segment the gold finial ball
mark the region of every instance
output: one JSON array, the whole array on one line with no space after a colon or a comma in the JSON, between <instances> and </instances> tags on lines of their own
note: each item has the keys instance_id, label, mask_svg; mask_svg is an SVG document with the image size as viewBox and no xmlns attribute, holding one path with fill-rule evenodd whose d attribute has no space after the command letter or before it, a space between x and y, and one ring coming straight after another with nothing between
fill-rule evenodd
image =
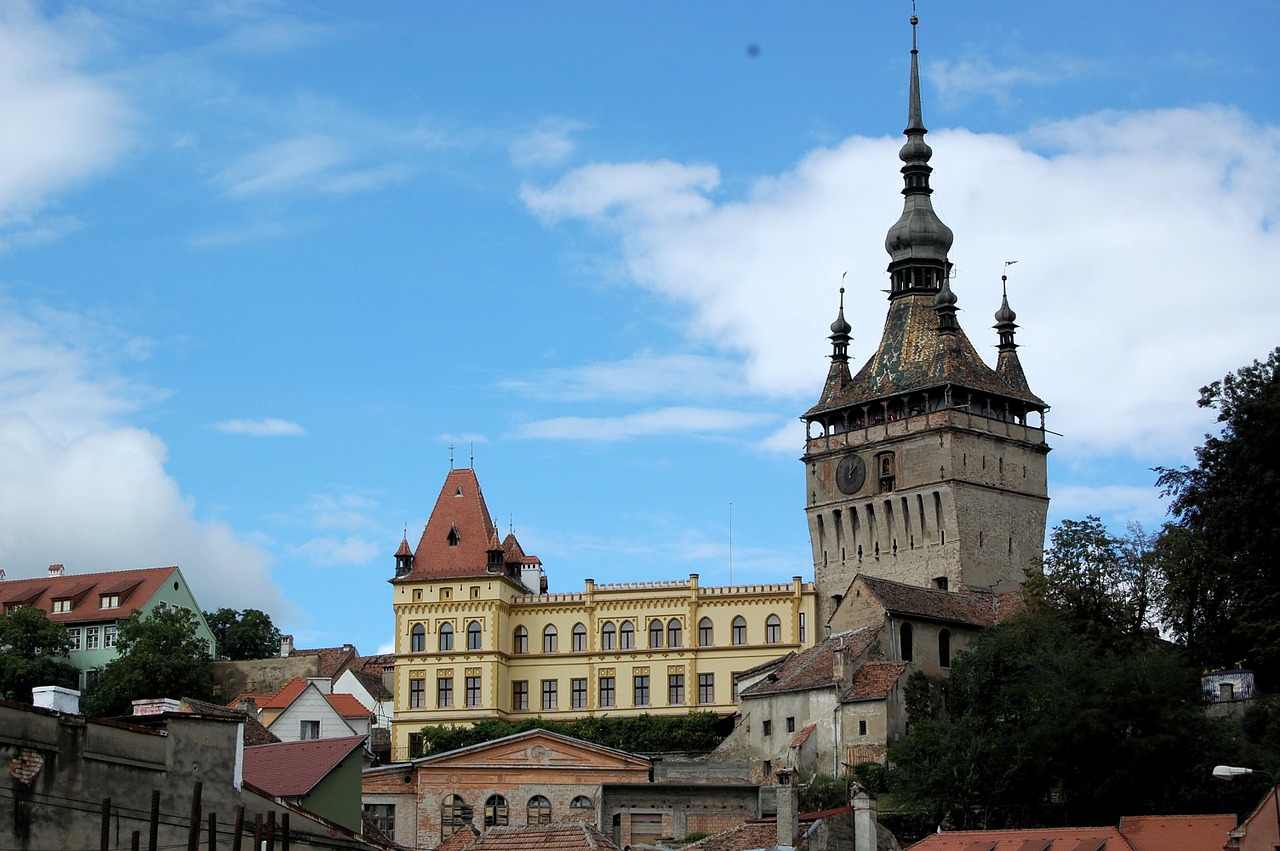
<instances>
[{"instance_id":1,"label":"gold finial ball","mask_svg":"<svg viewBox=\"0 0 1280 851\"><path fill-rule=\"evenodd\" d=\"M918 17L914 15L912 15L910 21L910 22L912 26L916 26L918 23Z\"/></svg>"}]
</instances>

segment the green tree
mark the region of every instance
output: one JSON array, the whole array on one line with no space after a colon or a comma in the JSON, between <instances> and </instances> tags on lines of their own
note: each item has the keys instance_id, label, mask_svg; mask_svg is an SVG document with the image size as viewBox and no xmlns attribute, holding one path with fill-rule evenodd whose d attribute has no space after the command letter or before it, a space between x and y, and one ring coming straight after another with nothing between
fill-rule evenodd
<instances>
[{"instance_id":1,"label":"green tree","mask_svg":"<svg viewBox=\"0 0 1280 851\"><path fill-rule=\"evenodd\" d=\"M1224 729L1206 717L1198 676L1173 652L1158 643L1133 644L1123 652L1107 649L1060 617L1039 615L1020 616L982 633L954 661L948 688L948 714L944 719L921 721L889 753L895 769L893 784L895 804L937 823L966 828L1022 827L1049 824L1112 824L1121 814L1196 811L1205 804L1206 777L1215 761L1228 761L1236 751Z\"/></svg>"},{"instance_id":2,"label":"green tree","mask_svg":"<svg viewBox=\"0 0 1280 851\"><path fill-rule=\"evenodd\" d=\"M137 612L119 623L117 645L118 657L107 664L85 697L85 712L92 716L128 715L135 699L189 697L204 700L212 698L213 676L212 659L205 641L198 637L198 620L195 612L177 607L154 608L149 615L144 616Z\"/></svg>"},{"instance_id":3,"label":"green tree","mask_svg":"<svg viewBox=\"0 0 1280 851\"><path fill-rule=\"evenodd\" d=\"M1201 389L1199 407L1216 409L1220 430L1196 449L1196 467L1159 468L1158 484L1171 499L1171 512L1178 522L1164 529L1159 544L1160 563L1165 580L1162 614L1168 626L1201 666L1216 666L1242 662L1257 670L1261 679L1280 670L1280 351L1277 347L1265 361L1256 361Z\"/></svg>"},{"instance_id":4,"label":"green tree","mask_svg":"<svg viewBox=\"0 0 1280 851\"><path fill-rule=\"evenodd\" d=\"M281 634L268 613L252 608L241 611L223 607L214 612L205 612L206 620L215 637L217 651L221 657L232 660L261 659L279 655Z\"/></svg>"},{"instance_id":5,"label":"green tree","mask_svg":"<svg viewBox=\"0 0 1280 851\"><path fill-rule=\"evenodd\" d=\"M79 670L65 660L71 647L65 626L48 621L45 611L32 606L19 606L11 613L0 617L0 698L30 703L33 687L53 685L78 688Z\"/></svg>"}]
</instances>

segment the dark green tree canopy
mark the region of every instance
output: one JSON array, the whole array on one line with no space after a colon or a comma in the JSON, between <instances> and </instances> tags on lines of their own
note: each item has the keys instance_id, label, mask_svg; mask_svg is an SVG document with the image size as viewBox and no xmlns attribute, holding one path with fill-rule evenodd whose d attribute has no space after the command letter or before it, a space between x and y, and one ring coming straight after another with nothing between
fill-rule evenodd
<instances>
[{"instance_id":1,"label":"dark green tree canopy","mask_svg":"<svg viewBox=\"0 0 1280 851\"><path fill-rule=\"evenodd\" d=\"M279 655L281 633L267 613L256 609L247 609L240 611L223 607L214 612L205 612L206 620L215 637L219 657L231 660L261 659Z\"/></svg>"},{"instance_id":2,"label":"dark green tree canopy","mask_svg":"<svg viewBox=\"0 0 1280 851\"><path fill-rule=\"evenodd\" d=\"M19 606L12 613L0 616L0 698L27 703L32 702L32 688L51 685L78 688L79 670L66 661L71 646L65 626L48 621L45 611L31 606Z\"/></svg>"},{"instance_id":3,"label":"dark green tree canopy","mask_svg":"<svg viewBox=\"0 0 1280 851\"><path fill-rule=\"evenodd\" d=\"M92 716L126 715L132 712L132 701L137 699L190 697L205 700L212 698L213 666L208 646L197 634L198 620L195 612L177 607L154 608L145 618L138 611L119 623L117 645L118 657L107 664L85 696L85 713Z\"/></svg>"}]
</instances>

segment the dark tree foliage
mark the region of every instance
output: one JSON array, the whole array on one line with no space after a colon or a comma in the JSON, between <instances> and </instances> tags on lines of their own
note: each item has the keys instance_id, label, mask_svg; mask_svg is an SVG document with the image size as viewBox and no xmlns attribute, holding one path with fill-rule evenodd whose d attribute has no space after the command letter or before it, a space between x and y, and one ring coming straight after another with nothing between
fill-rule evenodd
<instances>
[{"instance_id":1,"label":"dark tree foliage","mask_svg":"<svg viewBox=\"0 0 1280 851\"><path fill-rule=\"evenodd\" d=\"M71 647L65 626L48 621L45 611L31 606L20 606L11 613L0 617L0 698L30 703L32 699L32 689L41 686L78 687L79 669L65 661Z\"/></svg>"},{"instance_id":2,"label":"dark tree foliage","mask_svg":"<svg viewBox=\"0 0 1280 851\"><path fill-rule=\"evenodd\" d=\"M1166 582L1162 612L1165 622L1198 664L1212 668L1244 662L1263 678L1280 673L1280 351L1277 347L1264 362L1257 361L1201 389L1198 405L1218 410L1219 435L1208 435L1197 450L1195 468L1159 469L1158 485L1172 498L1171 511L1178 523L1166 527L1160 541L1160 558Z\"/></svg>"},{"instance_id":3,"label":"dark tree foliage","mask_svg":"<svg viewBox=\"0 0 1280 851\"><path fill-rule=\"evenodd\" d=\"M1061 618L1032 613L982 632L954 662L948 689L948 717L914 724L905 740L891 749L894 799L899 809L916 812L932 823L966 829L1115 823L1122 814L1195 812L1220 802L1205 795L1212 764L1230 760L1237 752L1228 732L1205 715L1199 677L1174 652L1152 641L1141 648L1135 643L1122 652L1108 650Z\"/></svg>"},{"instance_id":4,"label":"dark tree foliage","mask_svg":"<svg viewBox=\"0 0 1280 851\"><path fill-rule=\"evenodd\" d=\"M436 754L493 740L534 729L540 729L633 753L685 752L700 753L711 752L723 739L721 718L713 712L693 712L682 716L659 716L645 715L621 718L585 718L572 721L560 722L536 718L513 722L482 720L471 726L428 726L423 728L424 755Z\"/></svg>"},{"instance_id":5,"label":"dark tree foliage","mask_svg":"<svg viewBox=\"0 0 1280 851\"><path fill-rule=\"evenodd\" d=\"M97 680L87 692L84 703L86 714L93 716L128 715L132 710L132 701L137 699L189 697L204 700L212 698L213 666L207 645L197 634L198 620L195 612L177 607L155 608L145 617L137 612L120 622L116 648L119 655L105 666Z\"/></svg>"},{"instance_id":6,"label":"dark tree foliage","mask_svg":"<svg viewBox=\"0 0 1280 851\"><path fill-rule=\"evenodd\" d=\"M233 660L261 659L279 655L281 634L268 613L252 608L241 611L223 607L212 613L206 611L205 618L215 638L217 652L221 658Z\"/></svg>"}]
</instances>

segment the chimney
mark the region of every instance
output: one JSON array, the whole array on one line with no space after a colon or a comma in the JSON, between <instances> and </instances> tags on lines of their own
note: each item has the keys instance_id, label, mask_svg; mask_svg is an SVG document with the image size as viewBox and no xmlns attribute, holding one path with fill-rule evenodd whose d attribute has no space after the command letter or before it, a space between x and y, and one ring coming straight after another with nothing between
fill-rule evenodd
<instances>
[{"instance_id":1,"label":"chimney","mask_svg":"<svg viewBox=\"0 0 1280 851\"><path fill-rule=\"evenodd\" d=\"M250 696L245 696L238 699L236 706L237 709L252 717L256 718L258 713L258 709L255 698Z\"/></svg>"},{"instance_id":2,"label":"chimney","mask_svg":"<svg viewBox=\"0 0 1280 851\"><path fill-rule=\"evenodd\" d=\"M33 706L51 710L62 714L75 715L79 714L79 706L80 692L62 687L56 686L33 687Z\"/></svg>"},{"instance_id":3,"label":"chimney","mask_svg":"<svg viewBox=\"0 0 1280 851\"><path fill-rule=\"evenodd\" d=\"M776 840L779 848L792 848L799 829L798 810L798 787L794 780L796 772L792 769L780 769L776 774L777 785L776 794L777 823Z\"/></svg>"},{"instance_id":4,"label":"chimney","mask_svg":"<svg viewBox=\"0 0 1280 851\"><path fill-rule=\"evenodd\" d=\"M48 574L51 576L59 576L64 574L65 568L63 564L51 564L48 568Z\"/></svg>"},{"instance_id":5,"label":"chimney","mask_svg":"<svg viewBox=\"0 0 1280 851\"><path fill-rule=\"evenodd\" d=\"M854 851L877 851L877 803L860 784L854 783L851 789L851 802L854 812Z\"/></svg>"},{"instance_id":6,"label":"chimney","mask_svg":"<svg viewBox=\"0 0 1280 851\"><path fill-rule=\"evenodd\" d=\"M285 658L290 657L294 649L293 644L294 639L292 635L282 635L280 643L280 657Z\"/></svg>"},{"instance_id":7,"label":"chimney","mask_svg":"<svg viewBox=\"0 0 1280 851\"><path fill-rule=\"evenodd\" d=\"M132 701L133 710L132 714L136 716L155 715L168 712L173 713L180 712L180 704L178 700L170 698L152 698Z\"/></svg>"}]
</instances>

